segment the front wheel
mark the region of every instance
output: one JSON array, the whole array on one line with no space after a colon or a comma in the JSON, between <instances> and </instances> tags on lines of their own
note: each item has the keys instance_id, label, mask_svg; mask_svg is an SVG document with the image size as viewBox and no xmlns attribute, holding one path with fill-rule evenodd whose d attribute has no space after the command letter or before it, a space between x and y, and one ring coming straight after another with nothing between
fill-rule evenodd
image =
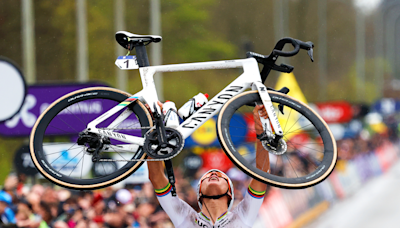
<instances>
[{"instance_id":1,"label":"front wheel","mask_svg":"<svg viewBox=\"0 0 400 228\"><path fill-rule=\"evenodd\" d=\"M112 108L118 105L124 106L123 101L127 99L130 95L117 89L101 87L95 87L71 92L51 104L40 116L32 129L30 140L30 149L33 162L42 175L54 183L67 188L83 190L103 188L116 183L126 178L141 166L146 155L142 148L113 139L92 133L84 134L87 124L101 116ZM104 129L114 134L123 133L135 136L143 136L152 125L152 118L146 107L137 99L132 103L97 125L97 129Z\"/></svg>"},{"instance_id":2,"label":"front wheel","mask_svg":"<svg viewBox=\"0 0 400 228\"><path fill-rule=\"evenodd\" d=\"M283 153L275 153L272 151L266 156L259 156L258 158L264 157L264 161L256 160L256 137L252 112L256 103L260 103L261 99L257 91L249 91L238 95L229 100L223 107L220 112L217 123L218 135L219 140L225 152L235 165L250 176L260 181L277 187L286 188L305 188L319 183L325 179L332 171L335 165L337 158L337 154L336 143L330 130L322 118L314 111L304 104L284 94L277 92L269 91L270 96L283 131L283 140L287 147ZM269 166L269 172L262 171L267 169L259 169L261 163ZM247 136L235 134L237 132L246 128ZM258 148L258 153L268 153L268 150ZM239 141L245 141L245 144L235 145ZM245 122L239 117L244 115L247 121ZM278 106L283 108L283 115L279 110ZM245 140L238 140L238 137L245 137ZM256 161L259 165L256 168Z\"/></svg>"}]
</instances>

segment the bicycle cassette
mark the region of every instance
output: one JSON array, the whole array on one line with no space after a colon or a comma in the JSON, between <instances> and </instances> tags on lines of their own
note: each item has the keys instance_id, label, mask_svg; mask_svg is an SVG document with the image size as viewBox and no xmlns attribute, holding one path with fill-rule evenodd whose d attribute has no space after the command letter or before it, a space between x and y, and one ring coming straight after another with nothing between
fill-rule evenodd
<instances>
[{"instance_id":1,"label":"bicycle cassette","mask_svg":"<svg viewBox=\"0 0 400 228\"><path fill-rule=\"evenodd\" d=\"M158 134L156 130L146 133L145 138L144 149L149 156L156 159L164 159L166 160L170 158L174 157L182 150L184 145L184 141L180 132L172 128L166 127L165 129L167 137L167 142L163 145L159 145Z\"/></svg>"}]
</instances>

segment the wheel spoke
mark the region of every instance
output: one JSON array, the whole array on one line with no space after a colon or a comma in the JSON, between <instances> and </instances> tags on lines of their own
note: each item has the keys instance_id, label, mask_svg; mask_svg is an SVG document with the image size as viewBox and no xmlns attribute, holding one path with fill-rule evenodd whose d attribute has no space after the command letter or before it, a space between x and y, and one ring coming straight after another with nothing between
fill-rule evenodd
<instances>
[{"instance_id":1,"label":"wheel spoke","mask_svg":"<svg viewBox=\"0 0 400 228\"><path fill-rule=\"evenodd\" d=\"M288 132L289 131L293 128L293 126L297 125L296 124L302 116L301 114L300 117L294 122L296 123L292 123L294 124L289 128Z\"/></svg>"},{"instance_id":2,"label":"wheel spoke","mask_svg":"<svg viewBox=\"0 0 400 228\"><path fill-rule=\"evenodd\" d=\"M309 126L313 126L313 124L311 123L307 125L299 128L295 130L288 132L284 133L287 135L288 134L297 133L297 131L298 131L305 128ZM300 131L303 132L308 132L308 131ZM311 132L313 131L311 130L309 130L309 132Z\"/></svg>"},{"instance_id":3,"label":"wheel spoke","mask_svg":"<svg viewBox=\"0 0 400 228\"><path fill-rule=\"evenodd\" d=\"M81 178L82 180L82 175L83 171L84 159L85 155L84 153L83 158L81 170Z\"/></svg>"},{"instance_id":4,"label":"wheel spoke","mask_svg":"<svg viewBox=\"0 0 400 228\"><path fill-rule=\"evenodd\" d=\"M267 159L265 158L263 163L263 167L262 165L261 170L264 170L265 162L266 164Z\"/></svg>"},{"instance_id":5,"label":"wheel spoke","mask_svg":"<svg viewBox=\"0 0 400 228\"><path fill-rule=\"evenodd\" d=\"M135 152L131 152L132 147L127 144L121 147L121 143L117 140L111 139L104 144L101 154L108 152L112 157L118 160L129 161L121 163L126 169L117 169L121 166L114 161L106 163L96 164L96 167L103 178L86 174L88 169L87 165L91 165L89 161L91 156L87 155L87 145L94 145L95 142L88 137L84 145L77 145L76 139L79 138L79 133L87 127L87 123L100 117L127 98L125 94L108 88L98 89L87 89L71 93L58 102L51 106L38 120L39 125L34 128L35 136L33 143L33 147L34 155L37 159L39 164L48 174L56 179L54 182L64 187L74 186L78 189L85 185L95 189L104 187L105 184L115 182L121 175L126 176L128 171L142 162L134 161L130 162L131 159L145 155L143 149L140 149ZM131 129L139 129L145 119L146 121L143 127L151 127L152 123L146 108L141 106L137 109L124 112L126 115L122 119L120 115L125 109L119 111L99 123L99 128L115 123L117 127L113 128L118 130ZM62 173L64 175L58 175L51 170Z\"/></svg>"},{"instance_id":6,"label":"wheel spoke","mask_svg":"<svg viewBox=\"0 0 400 228\"><path fill-rule=\"evenodd\" d=\"M121 157L125 160L128 160L122 156L118 151L111 147L111 149L115 152Z\"/></svg>"},{"instance_id":7,"label":"wheel spoke","mask_svg":"<svg viewBox=\"0 0 400 228\"><path fill-rule=\"evenodd\" d=\"M77 118L75 119L77 119L82 123L85 125L86 125L84 121L82 120L69 110L69 108L66 108L68 109L64 109L69 112L75 117ZM79 108L79 104L78 102L78 106Z\"/></svg>"},{"instance_id":8,"label":"wheel spoke","mask_svg":"<svg viewBox=\"0 0 400 228\"><path fill-rule=\"evenodd\" d=\"M67 164L66 164L59 170L57 171L59 172L66 166L75 158L81 153L83 153L83 150L80 152L67 162Z\"/></svg>"},{"instance_id":9,"label":"wheel spoke","mask_svg":"<svg viewBox=\"0 0 400 228\"><path fill-rule=\"evenodd\" d=\"M293 109L290 109L289 115L285 124L285 126L283 132L285 132L286 128L287 125L289 121L288 120L290 119L291 113Z\"/></svg>"},{"instance_id":10,"label":"wheel spoke","mask_svg":"<svg viewBox=\"0 0 400 228\"><path fill-rule=\"evenodd\" d=\"M64 153L69 151L75 144L76 146L76 143L72 145L69 149L58 152L57 153L63 152L61 154L57 159L53 160L50 164L51 164L56 160L60 158L62 156L63 156ZM44 154L47 155L54 154L56 153L51 153L49 154Z\"/></svg>"},{"instance_id":11,"label":"wheel spoke","mask_svg":"<svg viewBox=\"0 0 400 228\"><path fill-rule=\"evenodd\" d=\"M80 103L77 103L78 105L79 110L81 115L83 116L84 124L85 125L87 126L87 122L81 110ZM90 108L90 103L89 106Z\"/></svg>"},{"instance_id":12,"label":"wheel spoke","mask_svg":"<svg viewBox=\"0 0 400 228\"><path fill-rule=\"evenodd\" d=\"M64 130L54 126L50 125L48 126L55 128L68 134L70 134L70 132Z\"/></svg>"},{"instance_id":13,"label":"wheel spoke","mask_svg":"<svg viewBox=\"0 0 400 228\"><path fill-rule=\"evenodd\" d=\"M69 175L70 177L71 175L78 165L83 158L84 158L85 155L84 152L82 157L75 166L72 170L70 174ZM83 165L83 162L82 163ZM81 171L82 171L82 170L81 169Z\"/></svg>"},{"instance_id":14,"label":"wheel spoke","mask_svg":"<svg viewBox=\"0 0 400 228\"><path fill-rule=\"evenodd\" d=\"M79 133L79 131L75 130L71 125L64 121L61 117L57 116L58 118L59 119L64 123L70 127L71 129L75 131L75 133Z\"/></svg>"},{"instance_id":15,"label":"wheel spoke","mask_svg":"<svg viewBox=\"0 0 400 228\"><path fill-rule=\"evenodd\" d=\"M285 153L287 159L294 172L298 179L298 176L295 169L294 168L287 154Z\"/></svg>"},{"instance_id":16,"label":"wheel spoke","mask_svg":"<svg viewBox=\"0 0 400 228\"><path fill-rule=\"evenodd\" d=\"M285 133L282 139L286 142L287 151L278 156L274 151L269 151L267 157L258 155L258 161L254 150L258 148L253 146L257 141L254 136L248 134L254 134L255 128L246 123L234 113L245 113L245 115L250 115L254 109L247 104L260 102L259 96L256 96L256 92L246 92L247 94L237 96L236 100L231 101L228 106L219 114L222 119L229 116L230 120L224 122L229 124L224 125L219 135L220 139L224 140L223 145L226 152L230 157L237 158L236 164L246 172L250 176L259 176L262 181L266 183L272 183L268 180L274 181L274 185L283 186L290 188L305 187L309 184L313 183L327 173L312 175L314 169L318 169L320 165L333 161L320 160L320 156L324 156L324 150L329 149L326 144L329 140L333 141L331 137L323 132L325 126L318 121L319 116L315 116L314 113L304 111L310 108L301 104L297 104L296 101L291 102L291 98L287 96L272 92L276 96L271 96L276 116L280 120L282 128ZM298 141L293 137L300 133L308 138L306 141ZM283 104L286 112L283 115L279 110L279 105ZM270 174L262 173L258 173L258 171L270 168ZM234 141L247 141L238 146L232 142ZM221 132L227 132L231 134L225 135ZM241 147L249 148L242 151ZM247 163L240 163L245 159ZM247 132L245 135L238 132ZM279 99L280 96L286 99Z\"/></svg>"},{"instance_id":17,"label":"wheel spoke","mask_svg":"<svg viewBox=\"0 0 400 228\"><path fill-rule=\"evenodd\" d=\"M50 153L46 153L45 155L49 155L61 153L62 152L66 150L61 150L63 151L59 151ZM82 149L82 147L79 147L72 149L72 147L68 149L65 151L70 151L78 149Z\"/></svg>"},{"instance_id":18,"label":"wheel spoke","mask_svg":"<svg viewBox=\"0 0 400 228\"><path fill-rule=\"evenodd\" d=\"M104 177L107 173L103 163L102 161L101 164L103 168L104 172Z\"/></svg>"},{"instance_id":19,"label":"wheel spoke","mask_svg":"<svg viewBox=\"0 0 400 228\"><path fill-rule=\"evenodd\" d=\"M324 151L317 150L317 149L305 146L301 144L297 144L292 142L285 137L284 137L286 140L286 142L290 143L292 146L293 147L296 149L298 149L294 144L298 145L302 145L302 147L312 150L317 152L324 153Z\"/></svg>"},{"instance_id":20,"label":"wheel spoke","mask_svg":"<svg viewBox=\"0 0 400 228\"><path fill-rule=\"evenodd\" d=\"M279 171L278 166L278 161L280 156L276 156L276 161L275 165L276 171L276 175L277 175ZM272 169L271 172L272 174Z\"/></svg>"}]
</instances>

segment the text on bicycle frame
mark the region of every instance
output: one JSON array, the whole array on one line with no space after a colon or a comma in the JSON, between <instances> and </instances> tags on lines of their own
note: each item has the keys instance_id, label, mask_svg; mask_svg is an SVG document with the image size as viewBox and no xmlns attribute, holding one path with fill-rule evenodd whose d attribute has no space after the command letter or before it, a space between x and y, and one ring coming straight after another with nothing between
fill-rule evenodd
<instances>
[{"instance_id":1,"label":"text on bicycle frame","mask_svg":"<svg viewBox=\"0 0 400 228\"><path fill-rule=\"evenodd\" d=\"M243 88L242 86L230 86L225 90L221 93L222 94L217 95L216 99L212 99L211 101L207 103L197 112L193 114L193 116L189 122L183 125L182 124L182 128L188 128L192 129L196 127L200 124L205 120L217 110L219 110L222 106L224 104L231 98L240 92Z\"/></svg>"}]
</instances>

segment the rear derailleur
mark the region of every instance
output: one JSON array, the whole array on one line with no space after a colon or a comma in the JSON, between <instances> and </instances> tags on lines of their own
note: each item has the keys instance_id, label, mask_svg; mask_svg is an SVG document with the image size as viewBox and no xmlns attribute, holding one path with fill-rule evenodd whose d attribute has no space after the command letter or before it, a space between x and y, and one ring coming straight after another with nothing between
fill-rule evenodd
<instances>
[{"instance_id":1,"label":"rear derailleur","mask_svg":"<svg viewBox=\"0 0 400 228\"><path fill-rule=\"evenodd\" d=\"M110 142L109 138L105 137L103 137L94 133L88 132L80 132L79 135L77 142L78 145L85 146L86 148L86 153L93 156L92 157L92 162L97 162L101 159L100 152L101 150L105 144L110 144Z\"/></svg>"}]
</instances>

